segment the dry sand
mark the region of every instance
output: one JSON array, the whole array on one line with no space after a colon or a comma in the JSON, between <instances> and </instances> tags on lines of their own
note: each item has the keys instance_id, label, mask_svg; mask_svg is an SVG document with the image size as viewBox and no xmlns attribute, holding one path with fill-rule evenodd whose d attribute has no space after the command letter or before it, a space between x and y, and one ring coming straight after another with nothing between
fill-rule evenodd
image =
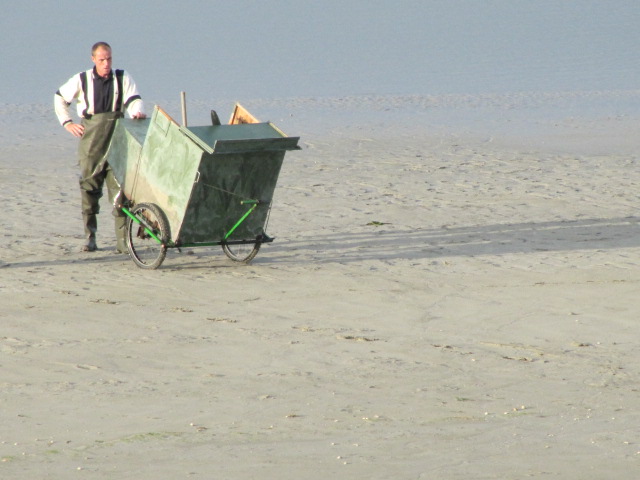
<instances>
[{"instance_id":1,"label":"dry sand","mask_svg":"<svg viewBox=\"0 0 640 480\"><path fill-rule=\"evenodd\" d=\"M0 258L0 479L330 479L521 479L637 479L640 473L638 288L640 279L639 172L636 141L624 135L635 123L624 119L573 119L561 129L532 134L493 136L421 123L425 116L394 128L382 120L339 128L313 128L294 116L284 121L288 133L302 135L300 152L288 152L277 187L268 232L277 238L248 267L231 264L217 247L170 252L159 271L141 271L127 258L110 253L114 240L108 206L103 206L98 253L83 254L74 158L76 142L55 124L48 106L0 106L1 249ZM257 103L256 116L269 117L269 105ZM455 118L457 109L441 109ZM298 101L301 113L310 107Z\"/></svg>"}]
</instances>

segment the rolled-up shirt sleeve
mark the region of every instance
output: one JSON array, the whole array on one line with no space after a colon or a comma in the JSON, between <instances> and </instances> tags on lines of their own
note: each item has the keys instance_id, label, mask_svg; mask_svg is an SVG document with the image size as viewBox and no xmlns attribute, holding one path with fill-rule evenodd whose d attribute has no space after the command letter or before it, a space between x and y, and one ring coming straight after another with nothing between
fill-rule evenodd
<instances>
[{"instance_id":1,"label":"rolled-up shirt sleeve","mask_svg":"<svg viewBox=\"0 0 640 480\"><path fill-rule=\"evenodd\" d=\"M70 107L74 99L77 98L80 92L81 88L79 75L75 75L68 80L65 84L60 87L54 96L54 105L55 113L61 125L64 125L73 121L70 112Z\"/></svg>"},{"instance_id":2,"label":"rolled-up shirt sleeve","mask_svg":"<svg viewBox=\"0 0 640 480\"><path fill-rule=\"evenodd\" d=\"M144 108L144 104L136 86L135 82L131 76L125 70L123 78L123 91L124 89L123 104L128 115L132 117L140 113L145 113Z\"/></svg>"}]
</instances>

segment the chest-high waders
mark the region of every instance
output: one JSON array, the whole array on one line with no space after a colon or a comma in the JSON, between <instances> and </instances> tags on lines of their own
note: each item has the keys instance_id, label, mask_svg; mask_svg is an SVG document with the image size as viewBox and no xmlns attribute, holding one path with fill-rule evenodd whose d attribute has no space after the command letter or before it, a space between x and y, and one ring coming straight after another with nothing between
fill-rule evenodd
<instances>
[{"instance_id":1,"label":"chest-high waders","mask_svg":"<svg viewBox=\"0 0 640 480\"><path fill-rule=\"evenodd\" d=\"M81 174L79 182L81 191L82 210L85 233L87 239L86 250L96 250L97 215L100 210L99 201L103 194L102 192L105 181L108 189L109 201L112 205L114 199L119 192L120 187L114 176L113 171L106 161L105 157L111 140L117 119L124 115L120 112L107 112L93 115L89 118L82 119L84 133L80 140L78 151L78 160ZM115 230L117 242L116 248L121 252L126 252L124 225L126 216L118 209L114 208L113 213L115 220Z\"/></svg>"}]
</instances>

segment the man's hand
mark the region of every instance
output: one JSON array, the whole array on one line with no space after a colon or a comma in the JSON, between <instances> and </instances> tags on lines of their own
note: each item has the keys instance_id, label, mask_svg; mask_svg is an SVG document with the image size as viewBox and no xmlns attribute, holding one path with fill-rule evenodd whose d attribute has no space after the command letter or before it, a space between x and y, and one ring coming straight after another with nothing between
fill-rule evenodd
<instances>
[{"instance_id":1,"label":"man's hand","mask_svg":"<svg viewBox=\"0 0 640 480\"><path fill-rule=\"evenodd\" d=\"M146 114L140 112L133 115L132 116L133 119L144 119L146 118Z\"/></svg>"},{"instance_id":2,"label":"man's hand","mask_svg":"<svg viewBox=\"0 0 640 480\"><path fill-rule=\"evenodd\" d=\"M71 122L64 125L64 128L69 132L76 137L82 137L84 133L84 126L76 123Z\"/></svg>"}]
</instances>

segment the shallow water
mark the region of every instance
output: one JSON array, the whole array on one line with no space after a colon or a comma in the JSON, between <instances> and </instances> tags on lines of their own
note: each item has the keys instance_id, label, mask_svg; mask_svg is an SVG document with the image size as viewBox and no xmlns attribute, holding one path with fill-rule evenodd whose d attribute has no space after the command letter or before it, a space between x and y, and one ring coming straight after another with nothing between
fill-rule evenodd
<instances>
[{"instance_id":1,"label":"shallow water","mask_svg":"<svg viewBox=\"0 0 640 480\"><path fill-rule=\"evenodd\" d=\"M183 3L160 3L147 0L109 2L108 6L76 0L9 3L0 21L3 40L0 46L0 103L48 103L58 86L74 73L90 66L89 48L96 40L107 40L114 48L114 65L131 71L148 101L155 102L176 98L183 89L193 100L370 95L426 95L525 92L636 90L640 69L640 28L640 3L634 0L603 1L511 0L429 0L377 1L366 0L307 2L296 0L275 0L271 2L195 0Z\"/></svg>"}]
</instances>

